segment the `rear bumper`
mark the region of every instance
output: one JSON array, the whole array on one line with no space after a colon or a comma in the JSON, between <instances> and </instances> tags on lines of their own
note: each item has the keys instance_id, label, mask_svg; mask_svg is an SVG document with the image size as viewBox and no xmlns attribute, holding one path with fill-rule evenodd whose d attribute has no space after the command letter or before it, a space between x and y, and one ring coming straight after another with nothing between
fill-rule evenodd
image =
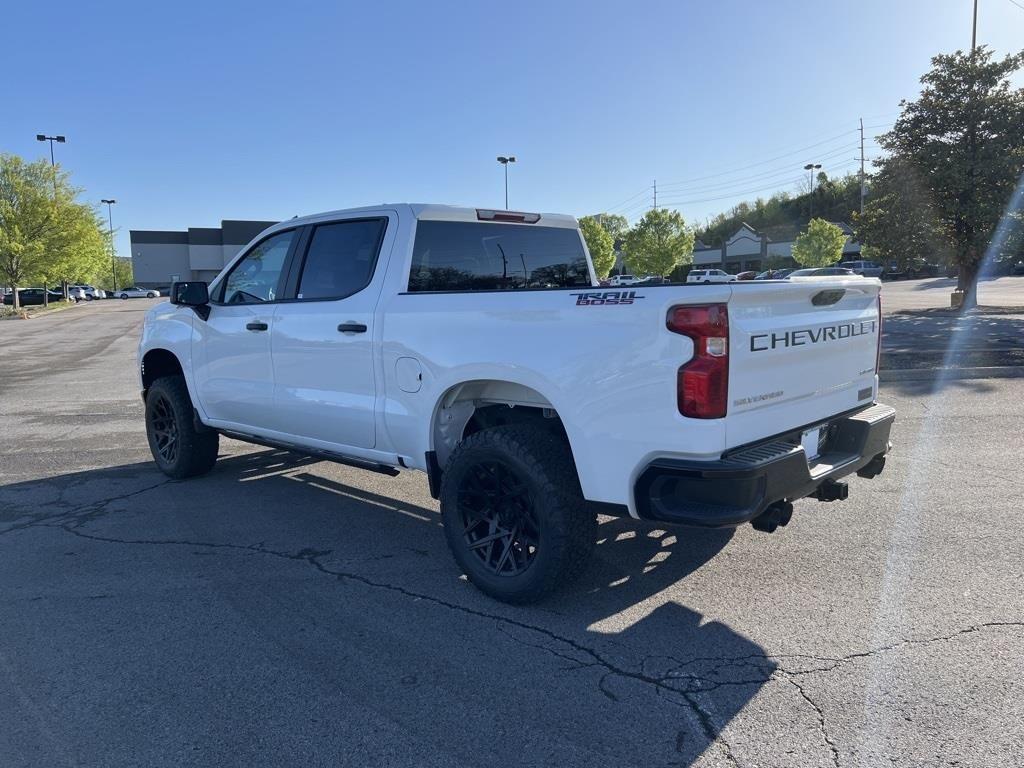
<instances>
[{"instance_id":1,"label":"rear bumper","mask_svg":"<svg viewBox=\"0 0 1024 768\"><path fill-rule=\"evenodd\" d=\"M706 527L725 527L738 525L755 519L775 502L795 500L812 494L827 480L836 480L856 472L871 478L881 471L889 446L890 429L895 417L895 409L881 404L875 404L828 421L830 434L820 456L809 466L800 439L800 430L738 449L711 463L660 458L648 465L637 480L634 490L637 511L641 519Z\"/></svg>"}]
</instances>

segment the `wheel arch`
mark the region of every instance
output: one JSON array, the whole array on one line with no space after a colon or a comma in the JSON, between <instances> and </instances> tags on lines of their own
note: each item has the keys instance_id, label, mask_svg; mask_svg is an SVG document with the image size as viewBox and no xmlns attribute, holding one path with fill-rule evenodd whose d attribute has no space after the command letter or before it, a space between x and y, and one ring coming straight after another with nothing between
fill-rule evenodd
<instances>
[{"instance_id":1,"label":"wheel arch","mask_svg":"<svg viewBox=\"0 0 1024 768\"><path fill-rule=\"evenodd\" d=\"M184 376L184 369L178 357L168 349L157 347L148 350L143 356L140 363L140 372L142 384L142 390L144 399L149 389L157 379L165 376L178 375Z\"/></svg>"},{"instance_id":2,"label":"wheel arch","mask_svg":"<svg viewBox=\"0 0 1024 768\"><path fill-rule=\"evenodd\" d=\"M427 467L432 495L440 485L440 476L446 463L457 445L471 434L485 428L523 422L535 422L551 429L564 439L572 454L572 444L557 408L548 397L529 385L500 378L465 380L448 387L437 400L431 416Z\"/></svg>"}]
</instances>

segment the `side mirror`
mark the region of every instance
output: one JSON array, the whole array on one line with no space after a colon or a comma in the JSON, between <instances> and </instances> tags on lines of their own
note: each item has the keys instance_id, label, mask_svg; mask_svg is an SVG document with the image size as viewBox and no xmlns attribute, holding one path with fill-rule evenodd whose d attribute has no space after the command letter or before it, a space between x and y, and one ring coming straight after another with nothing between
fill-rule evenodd
<instances>
[{"instance_id":1,"label":"side mirror","mask_svg":"<svg viewBox=\"0 0 1024 768\"><path fill-rule=\"evenodd\" d=\"M170 302L175 305L190 306L204 321L210 316L208 283L199 281L190 281L186 282L176 282L172 284L170 294Z\"/></svg>"},{"instance_id":2,"label":"side mirror","mask_svg":"<svg viewBox=\"0 0 1024 768\"><path fill-rule=\"evenodd\" d=\"M171 295L170 300L172 304L191 306L201 306L209 303L208 283L204 282L190 281L188 282L175 282L171 288Z\"/></svg>"}]
</instances>

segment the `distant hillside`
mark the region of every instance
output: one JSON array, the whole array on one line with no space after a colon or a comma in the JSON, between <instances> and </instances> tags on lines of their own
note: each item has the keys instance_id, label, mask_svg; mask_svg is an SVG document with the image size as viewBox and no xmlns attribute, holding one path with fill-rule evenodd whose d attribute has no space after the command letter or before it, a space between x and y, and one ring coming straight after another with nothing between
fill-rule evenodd
<instances>
[{"instance_id":1,"label":"distant hillside","mask_svg":"<svg viewBox=\"0 0 1024 768\"><path fill-rule=\"evenodd\" d=\"M745 222L757 230L768 233L775 240L788 239L805 228L809 219L810 194L792 196L785 192L779 192L766 199L759 198L753 203L742 202L727 213L720 214L708 221L704 227L697 229L697 236L705 245L718 246ZM858 176L850 175L837 179L830 179L822 172L815 183L813 206L813 216L832 221L851 222L853 212L860 209L860 188Z\"/></svg>"}]
</instances>

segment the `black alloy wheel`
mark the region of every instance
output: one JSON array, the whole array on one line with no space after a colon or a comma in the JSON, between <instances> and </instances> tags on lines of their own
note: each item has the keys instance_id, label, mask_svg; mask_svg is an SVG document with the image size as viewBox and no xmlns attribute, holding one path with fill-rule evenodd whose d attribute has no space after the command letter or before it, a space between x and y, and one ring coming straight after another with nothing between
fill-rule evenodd
<instances>
[{"instance_id":1,"label":"black alloy wheel","mask_svg":"<svg viewBox=\"0 0 1024 768\"><path fill-rule=\"evenodd\" d=\"M462 535L469 550L489 573L499 576L516 576L525 572L533 563L541 546L541 530L535 505L526 482L510 467L497 461L481 461L466 469L458 488L458 512L463 528Z\"/></svg>"},{"instance_id":2,"label":"black alloy wheel","mask_svg":"<svg viewBox=\"0 0 1024 768\"><path fill-rule=\"evenodd\" d=\"M151 433L153 437L154 449L167 464L173 464L177 462L179 447L179 439L177 423L171 401L162 393L154 393L152 405L148 410Z\"/></svg>"}]
</instances>

